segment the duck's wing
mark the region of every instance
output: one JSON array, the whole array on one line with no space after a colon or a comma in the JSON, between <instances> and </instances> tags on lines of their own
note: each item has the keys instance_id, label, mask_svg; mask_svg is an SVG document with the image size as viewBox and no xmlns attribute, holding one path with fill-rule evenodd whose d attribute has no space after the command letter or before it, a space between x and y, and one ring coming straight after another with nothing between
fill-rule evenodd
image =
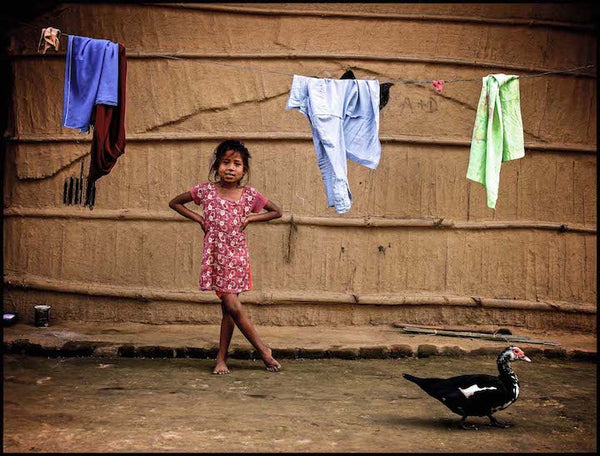
<instances>
[{"instance_id":1,"label":"duck's wing","mask_svg":"<svg viewBox=\"0 0 600 456\"><path fill-rule=\"evenodd\" d=\"M478 415L479 414L485 415L489 409L493 408L497 404L505 403L509 394L505 386L496 376L482 374L460 376L447 379L444 385L442 402L454 411L458 409L457 413Z\"/></svg>"}]
</instances>

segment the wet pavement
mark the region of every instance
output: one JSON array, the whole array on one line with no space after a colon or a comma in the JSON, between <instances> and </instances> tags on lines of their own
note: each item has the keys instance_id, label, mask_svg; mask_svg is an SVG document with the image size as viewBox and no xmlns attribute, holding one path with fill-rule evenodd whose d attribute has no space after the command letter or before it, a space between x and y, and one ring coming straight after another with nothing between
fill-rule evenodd
<instances>
[{"instance_id":1,"label":"wet pavement","mask_svg":"<svg viewBox=\"0 0 600 456\"><path fill-rule=\"evenodd\" d=\"M509 429L490 427L486 418L470 418L468 422L479 424L480 430L462 430L458 424L460 418L401 376L405 372L420 376L446 377L469 373L496 373L495 356L484 355L476 356L349 360L337 359L286 359L280 373L266 372L261 361L235 359L229 360L230 376L211 375L214 360L186 358L156 359L114 357L88 357L52 358L14 354L4 354L4 452L290 452L596 452L596 364L591 362L531 356L533 363L512 363L520 379L521 395L516 403L495 415L500 420L512 422Z\"/></svg>"}]
</instances>

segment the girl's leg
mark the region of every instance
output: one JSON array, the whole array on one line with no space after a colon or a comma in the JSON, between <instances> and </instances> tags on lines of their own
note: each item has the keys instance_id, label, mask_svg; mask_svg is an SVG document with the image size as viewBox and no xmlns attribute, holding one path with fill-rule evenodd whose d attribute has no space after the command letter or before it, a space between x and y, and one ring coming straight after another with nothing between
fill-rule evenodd
<instances>
[{"instance_id":1,"label":"girl's leg","mask_svg":"<svg viewBox=\"0 0 600 456\"><path fill-rule=\"evenodd\" d=\"M235 326L233 319L222 302L221 301L222 315L223 313L220 331L219 350L216 359L216 365L213 371L213 374L225 374L229 373L226 363L228 350Z\"/></svg>"},{"instance_id":2,"label":"girl's leg","mask_svg":"<svg viewBox=\"0 0 600 456\"><path fill-rule=\"evenodd\" d=\"M278 361L273 358L271 350L264 344L258 335L253 325L243 310L241 303L236 294L224 294L222 300L224 306L231 317L239 329L259 353L268 370L273 371L278 371L281 367Z\"/></svg>"}]
</instances>

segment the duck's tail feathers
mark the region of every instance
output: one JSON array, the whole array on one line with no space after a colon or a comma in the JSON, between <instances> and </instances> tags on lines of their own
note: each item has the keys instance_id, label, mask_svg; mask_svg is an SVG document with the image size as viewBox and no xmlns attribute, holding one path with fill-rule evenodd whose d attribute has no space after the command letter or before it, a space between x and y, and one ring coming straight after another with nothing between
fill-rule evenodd
<instances>
[{"instance_id":1,"label":"duck's tail feathers","mask_svg":"<svg viewBox=\"0 0 600 456\"><path fill-rule=\"evenodd\" d=\"M403 373L403 377L410 381L419 385L422 383L420 382L422 379L411 375L409 374Z\"/></svg>"},{"instance_id":2,"label":"duck's tail feathers","mask_svg":"<svg viewBox=\"0 0 600 456\"><path fill-rule=\"evenodd\" d=\"M421 378L417 377L407 374L402 374L406 379L416 384L423 390L432 396L437 398L438 394L437 392L439 383L445 380L438 378Z\"/></svg>"}]
</instances>

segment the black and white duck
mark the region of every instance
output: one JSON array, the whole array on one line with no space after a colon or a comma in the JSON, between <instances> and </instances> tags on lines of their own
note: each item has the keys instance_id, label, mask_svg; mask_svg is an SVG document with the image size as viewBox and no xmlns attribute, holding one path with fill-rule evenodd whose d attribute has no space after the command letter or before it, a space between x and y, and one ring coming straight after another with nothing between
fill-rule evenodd
<instances>
[{"instance_id":1,"label":"black and white duck","mask_svg":"<svg viewBox=\"0 0 600 456\"><path fill-rule=\"evenodd\" d=\"M495 376L483 374L463 375L445 379L437 378L420 378L407 374L402 375L408 380L415 383L428 394L441 402L453 412L462 417L460 424L463 429L478 429L473 425L469 426L464 422L468 416L488 416L490 424L499 427L510 427L509 423L501 423L494 418L493 414L506 408L518 399L519 393L519 384L517 376L510 366L511 361L520 361L532 362L521 349L515 346L509 346L498 356L497 361L499 376Z\"/></svg>"}]
</instances>

